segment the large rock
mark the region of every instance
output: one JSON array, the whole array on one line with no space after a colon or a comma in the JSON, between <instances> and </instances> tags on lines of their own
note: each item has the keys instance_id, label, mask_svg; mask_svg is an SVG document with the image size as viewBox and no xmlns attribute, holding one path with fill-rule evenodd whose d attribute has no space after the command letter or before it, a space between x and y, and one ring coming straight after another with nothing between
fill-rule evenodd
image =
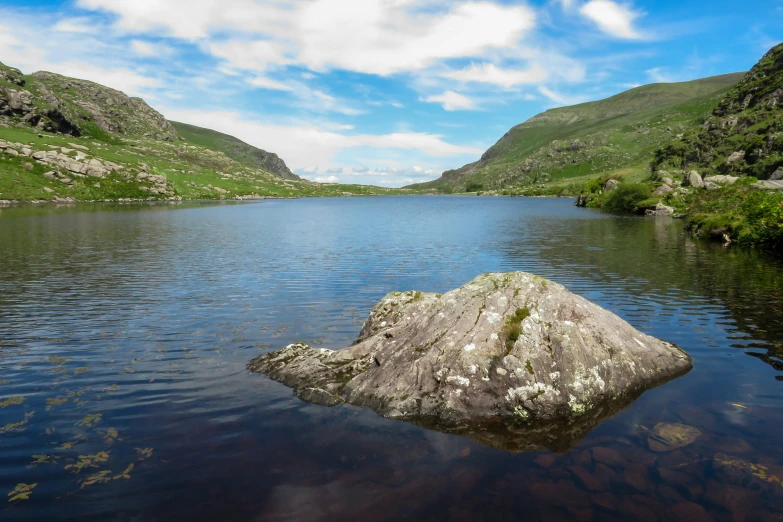
<instances>
[{"instance_id":1,"label":"large rock","mask_svg":"<svg viewBox=\"0 0 783 522\"><path fill-rule=\"evenodd\" d=\"M779 167L770 177L769 180L774 181L783 180L783 167Z\"/></svg>"},{"instance_id":2,"label":"large rock","mask_svg":"<svg viewBox=\"0 0 783 522\"><path fill-rule=\"evenodd\" d=\"M372 311L355 345L342 350L315 349L303 344L293 344L280 351L263 355L250 362L249 370L267 375L294 389L295 394L306 401L332 406L345 402L371 408L385 417L408 420L436 429L468 435L493 446L514 450L549 448L566 449L606 416L620 410L646 390L690 371L692 359L675 345L642 334L617 316L545 279L522 272L505 274L486 274L443 296L416 292L389 294Z\"/></svg>"},{"instance_id":3,"label":"large rock","mask_svg":"<svg viewBox=\"0 0 783 522\"><path fill-rule=\"evenodd\" d=\"M704 188L704 182L701 176L697 171L691 171L687 174L686 174L683 182L683 186L688 186L696 188Z\"/></svg>"},{"instance_id":4,"label":"large rock","mask_svg":"<svg viewBox=\"0 0 783 522\"><path fill-rule=\"evenodd\" d=\"M739 178L734 176L726 175L716 175L710 176L704 178L704 184L710 183L719 184L719 185L726 184L730 185L736 183Z\"/></svg>"}]
</instances>

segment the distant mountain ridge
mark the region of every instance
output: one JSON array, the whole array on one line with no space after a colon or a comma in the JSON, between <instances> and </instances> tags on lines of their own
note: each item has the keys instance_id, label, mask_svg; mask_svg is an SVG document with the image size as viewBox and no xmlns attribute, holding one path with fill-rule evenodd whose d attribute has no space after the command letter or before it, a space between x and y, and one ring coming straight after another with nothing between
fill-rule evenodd
<instances>
[{"instance_id":1,"label":"distant mountain ridge","mask_svg":"<svg viewBox=\"0 0 783 522\"><path fill-rule=\"evenodd\" d=\"M735 73L675 84L653 84L632 89L606 99L543 112L512 128L476 162L455 170L445 172L438 180L409 187L424 189L429 188L444 191L460 191L473 187L482 190L499 190L509 188L521 188L542 182L601 173L631 166L646 166L653 151L690 126L693 120L708 114L727 91L743 77L745 73Z\"/></svg>"},{"instance_id":2,"label":"distant mountain ridge","mask_svg":"<svg viewBox=\"0 0 783 522\"><path fill-rule=\"evenodd\" d=\"M247 166L268 171L285 179L297 180L302 179L292 172L278 155L252 146L232 136L208 129L198 127L184 123L171 121L171 123L181 137L191 143L215 150L219 150L223 152L229 157Z\"/></svg>"},{"instance_id":3,"label":"distant mountain ridge","mask_svg":"<svg viewBox=\"0 0 783 522\"><path fill-rule=\"evenodd\" d=\"M171 122L140 98L130 97L122 92L93 82L71 78L49 72L38 72L26 77L20 70L0 64L0 120L13 124L24 124L42 131L58 133L79 137L83 136L107 139L114 134L130 137L138 137L170 142L184 140L211 150L224 153L229 157L248 167L260 169L285 179L296 180L301 179L290 171L283 160L275 154L254 147L226 134L182 123Z\"/></svg>"},{"instance_id":4,"label":"distant mountain ridge","mask_svg":"<svg viewBox=\"0 0 783 522\"><path fill-rule=\"evenodd\" d=\"M278 155L252 146L226 134L182 123L171 122L141 99L95 83L46 72L24 75L20 70L0 64L0 206L22 201L53 201L57 202L246 199L274 197L336 196L402 193L402 190L358 185L320 184L296 177Z\"/></svg>"}]
</instances>

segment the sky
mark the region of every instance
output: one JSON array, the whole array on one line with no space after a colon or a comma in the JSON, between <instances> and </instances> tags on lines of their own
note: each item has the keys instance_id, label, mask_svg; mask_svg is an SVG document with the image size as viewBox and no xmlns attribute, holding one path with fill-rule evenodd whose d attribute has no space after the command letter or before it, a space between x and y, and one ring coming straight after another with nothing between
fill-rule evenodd
<instances>
[{"instance_id":1,"label":"sky","mask_svg":"<svg viewBox=\"0 0 783 522\"><path fill-rule=\"evenodd\" d=\"M293 171L310 180L395 187L435 179L444 171L475 161L510 128L547 109L603 98L637 86L657 82L673 82L750 69L767 50L783 40L783 0L531 0L525 1L355 0L0 0L0 61L28 73L45 70L97 82L143 98L169 119L222 131L282 157Z\"/></svg>"}]
</instances>

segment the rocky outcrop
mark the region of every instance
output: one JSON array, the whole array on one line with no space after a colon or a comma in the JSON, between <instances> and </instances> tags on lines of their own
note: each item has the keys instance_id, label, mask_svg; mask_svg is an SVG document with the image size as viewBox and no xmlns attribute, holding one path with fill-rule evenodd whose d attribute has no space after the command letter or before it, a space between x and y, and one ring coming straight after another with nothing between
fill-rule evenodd
<instances>
[{"instance_id":1,"label":"rocky outcrop","mask_svg":"<svg viewBox=\"0 0 783 522\"><path fill-rule=\"evenodd\" d=\"M688 372L692 359L676 346L643 334L617 316L572 293L560 285L526 273L484 274L462 287L441 296L411 292L387 295L372 311L355 345L343 350L314 349L304 344L293 344L280 351L263 355L249 363L249 370L267 375L294 389L295 394L304 400L330 406L345 402L371 408L386 417L407 420L436 429L468 435L494 446L515 450L563 445L563 433L571 442L602 419L628 404L645 390Z\"/></svg>"}]
</instances>

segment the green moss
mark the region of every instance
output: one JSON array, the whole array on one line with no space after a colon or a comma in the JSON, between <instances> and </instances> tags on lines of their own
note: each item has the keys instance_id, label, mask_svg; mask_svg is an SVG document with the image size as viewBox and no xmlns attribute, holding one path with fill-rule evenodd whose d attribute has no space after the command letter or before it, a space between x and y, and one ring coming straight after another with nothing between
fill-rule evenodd
<instances>
[{"instance_id":1,"label":"green moss","mask_svg":"<svg viewBox=\"0 0 783 522\"><path fill-rule=\"evenodd\" d=\"M530 360L526 360L526 368L528 372L530 375L534 375L534 371Z\"/></svg>"},{"instance_id":2,"label":"green moss","mask_svg":"<svg viewBox=\"0 0 783 522\"><path fill-rule=\"evenodd\" d=\"M521 323L530 316L530 311L527 306L516 310L514 314L506 317L505 323L501 333L501 337L506 351L506 356L513 349L514 345L521 335Z\"/></svg>"}]
</instances>

